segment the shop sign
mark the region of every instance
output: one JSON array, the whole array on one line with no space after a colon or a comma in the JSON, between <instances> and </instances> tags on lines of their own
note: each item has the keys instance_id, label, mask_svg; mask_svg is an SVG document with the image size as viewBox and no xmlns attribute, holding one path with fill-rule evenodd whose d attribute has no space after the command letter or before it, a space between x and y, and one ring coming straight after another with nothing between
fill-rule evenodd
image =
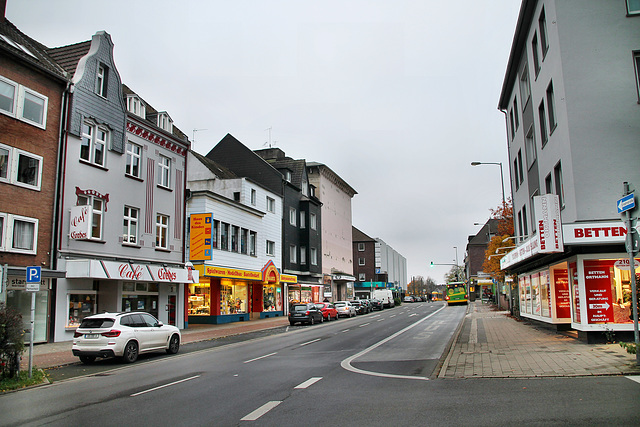
<instances>
[{"instance_id":1,"label":"shop sign","mask_svg":"<svg viewBox=\"0 0 640 427\"><path fill-rule=\"evenodd\" d=\"M537 229L539 244L539 253L555 253L564 251L563 242L561 221L560 216L560 209L558 195L547 194L540 196L534 196L534 210L537 221Z\"/></svg>"},{"instance_id":2,"label":"shop sign","mask_svg":"<svg viewBox=\"0 0 640 427\"><path fill-rule=\"evenodd\" d=\"M147 267L154 282L186 283L199 283L199 275L197 270L191 270L187 268L179 268L167 267L160 265L154 264Z\"/></svg>"},{"instance_id":3,"label":"shop sign","mask_svg":"<svg viewBox=\"0 0 640 427\"><path fill-rule=\"evenodd\" d=\"M280 283L280 275L278 270L272 260L269 260L261 270L262 276L262 281L266 283Z\"/></svg>"},{"instance_id":4,"label":"shop sign","mask_svg":"<svg viewBox=\"0 0 640 427\"><path fill-rule=\"evenodd\" d=\"M280 276L280 281L283 283L294 283L294 284L298 282L297 276L294 275L282 274Z\"/></svg>"},{"instance_id":5,"label":"shop sign","mask_svg":"<svg viewBox=\"0 0 640 427\"><path fill-rule=\"evenodd\" d=\"M155 282L184 283L198 283L199 279L198 273L187 269L167 267L159 264L139 264L122 262L91 260L68 260L66 267L66 278L87 278ZM191 280L188 278L191 274Z\"/></svg>"},{"instance_id":6,"label":"shop sign","mask_svg":"<svg viewBox=\"0 0 640 427\"><path fill-rule=\"evenodd\" d=\"M80 206L75 206L71 207L69 236L71 240L86 239L90 238L91 234L91 229L92 207L87 205L82 205Z\"/></svg>"},{"instance_id":7,"label":"shop sign","mask_svg":"<svg viewBox=\"0 0 640 427\"><path fill-rule=\"evenodd\" d=\"M238 279L251 280L258 281L262 281L262 272L260 271L242 270L223 267L219 267L204 265L204 276L209 277L231 278Z\"/></svg>"},{"instance_id":8,"label":"shop sign","mask_svg":"<svg viewBox=\"0 0 640 427\"><path fill-rule=\"evenodd\" d=\"M526 259L536 254L540 253L540 242L537 234L536 234L524 242L515 249L506 254L505 256L500 259L500 268L504 270L505 269Z\"/></svg>"},{"instance_id":9,"label":"shop sign","mask_svg":"<svg viewBox=\"0 0 640 427\"><path fill-rule=\"evenodd\" d=\"M212 213L206 213L202 214L190 214L190 237L189 258L193 261L211 260L213 258L212 254L212 226L213 222Z\"/></svg>"},{"instance_id":10,"label":"shop sign","mask_svg":"<svg viewBox=\"0 0 640 427\"><path fill-rule=\"evenodd\" d=\"M26 277L14 276L7 276L7 290L11 291L12 290L19 290L23 291L27 290L27 284ZM39 290L45 290L49 289L49 285L50 279L48 278L41 278L39 285Z\"/></svg>"},{"instance_id":11,"label":"shop sign","mask_svg":"<svg viewBox=\"0 0 640 427\"><path fill-rule=\"evenodd\" d=\"M333 279L339 281L356 281L355 277L347 275L333 275Z\"/></svg>"},{"instance_id":12,"label":"shop sign","mask_svg":"<svg viewBox=\"0 0 640 427\"><path fill-rule=\"evenodd\" d=\"M626 226L621 222L596 222L592 223L581 223L563 224L562 228L565 244L597 244L624 243L627 232Z\"/></svg>"},{"instance_id":13,"label":"shop sign","mask_svg":"<svg viewBox=\"0 0 640 427\"><path fill-rule=\"evenodd\" d=\"M587 319L588 323L606 323L614 321L614 317L611 290L611 270L609 266L600 264L596 262L584 261L586 302L587 304Z\"/></svg>"},{"instance_id":14,"label":"shop sign","mask_svg":"<svg viewBox=\"0 0 640 427\"><path fill-rule=\"evenodd\" d=\"M630 265L630 263L629 259L618 259L614 264L615 267L621 270L627 270L627 271L631 270ZM640 262L636 259L634 259L634 270L639 268L640 266Z\"/></svg>"}]
</instances>

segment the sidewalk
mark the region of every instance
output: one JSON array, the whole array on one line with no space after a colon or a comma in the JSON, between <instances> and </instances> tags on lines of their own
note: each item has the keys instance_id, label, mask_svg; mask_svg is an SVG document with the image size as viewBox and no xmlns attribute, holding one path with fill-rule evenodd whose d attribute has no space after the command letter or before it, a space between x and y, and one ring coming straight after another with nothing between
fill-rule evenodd
<instances>
[{"instance_id":1,"label":"sidewalk","mask_svg":"<svg viewBox=\"0 0 640 427\"><path fill-rule=\"evenodd\" d=\"M267 318L245 322L241 322L213 325L190 325L188 329L181 330L182 340L183 345L188 343L207 340L284 326L288 324L288 317L283 317ZM34 345L33 362L34 367L45 369L79 362L78 357L73 356L71 351L72 345L71 341L41 344ZM29 351L29 346L27 345L23 354L21 369L28 369Z\"/></svg>"},{"instance_id":2,"label":"sidewalk","mask_svg":"<svg viewBox=\"0 0 640 427\"><path fill-rule=\"evenodd\" d=\"M573 338L548 330L524 320L519 321L509 316L509 311L494 311L495 306L477 301L469 304L467 314L440 372L439 378L512 378L584 376L607 375L640 375L640 369L636 365L635 355L630 354L618 344L586 344Z\"/></svg>"}]
</instances>

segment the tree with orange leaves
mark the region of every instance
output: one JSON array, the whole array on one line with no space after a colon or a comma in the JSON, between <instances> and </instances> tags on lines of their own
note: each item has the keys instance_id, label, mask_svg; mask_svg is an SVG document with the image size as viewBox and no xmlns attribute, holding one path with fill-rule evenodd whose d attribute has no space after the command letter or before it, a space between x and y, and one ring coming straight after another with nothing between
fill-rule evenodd
<instances>
[{"instance_id":1,"label":"tree with orange leaves","mask_svg":"<svg viewBox=\"0 0 640 427\"><path fill-rule=\"evenodd\" d=\"M496 251L503 254L508 252L509 247L515 246L513 240L507 237L513 237L514 233L513 210L511 198L496 208L491 210L491 218L498 220L497 227L497 234L493 236L487 247L485 254L485 259L483 265L483 272L487 273L492 277L501 282L505 280L505 272L500 269L500 256L496 256ZM505 248L501 250L498 249Z\"/></svg>"}]
</instances>

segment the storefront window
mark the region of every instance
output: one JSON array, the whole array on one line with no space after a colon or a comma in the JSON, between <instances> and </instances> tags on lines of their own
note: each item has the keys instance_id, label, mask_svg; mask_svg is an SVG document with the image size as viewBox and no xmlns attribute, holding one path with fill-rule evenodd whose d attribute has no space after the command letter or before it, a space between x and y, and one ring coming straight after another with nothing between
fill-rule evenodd
<instances>
[{"instance_id":1,"label":"storefront window","mask_svg":"<svg viewBox=\"0 0 640 427\"><path fill-rule=\"evenodd\" d=\"M632 323L631 307L632 303L631 278L631 271L628 260L623 259L619 260L584 260L584 273L587 313L587 323Z\"/></svg>"},{"instance_id":2,"label":"storefront window","mask_svg":"<svg viewBox=\"0 0 640 427\"><path fill-rule=\"evenodd\" d=\"M573 321L577 323L581 322L580 300L579 285L577 267L577 263L570 263L570 267L569 272L571 279L571 288L574 308L573 313Z\"/></svg>"},{"instance_id":3,"label":"storefront window","mask_svg":"<svg viewBox=\"0 0 640 427\"><path fill-rule=\"evenodd\" d=\"M208 283L189 284L189 315L210 315L211 300L210 297L210 284Z\"/></svg>"},{"instance_id":4,"label":"storefront window","mask_svg":"<svg viewBox=\"0 0 640 427\"><path fill-rule=\"evenodd\" d=\"M541 314L540 290L539 285L539 279L540 273L536 273L531 276L531 282L532 304L532 314L540 316Z\"/></svg>"},{"instance_id":5,"label":"storefront window","mask_svg":"<svg viewBox=\"0 0 640 427\"><path fill-rule=\"evenodd\" d=\"M532 296L531 283L530 276L525 276L524 280L525 284L525 313L531 314L532 312Z\"/></svg>"},{"instance_id":6,"label":"storefront window","mask_svg":"<svg viewBox=\"0 0 640 427\"><path fill-rule=\"evenodd\" d=\"M126 312L135 311L142 311L147 312L158 318L158 283L136 282L123 282L122 311Z\"/></svg>"},{"instance_id":7,"label":"storefront window","mask_svg":"<svg viewBox=\"0 0 640 427\"><path fill-rule=\"evenodd\" d=\"M571 318L571 300L568 277L568 272L566 268L558 268L553 270L553 274L555 297L555 316L558 318Z\"/></svg>"},{"instance_id":8,"label":"storefront window","mask_svg":"<svg viewBox=\"0 0 640 427\"><path fill-rule=\"evenodd\" d=\"M67 323L66 327L71 328L77 328L85 317L96 314L96 309L97 293L94 291L80 291L83 293L72 293L68 294L68 308Z\"/></svg>"},{"instance_id":9,"label":"storefront window","mask_svg":"<svg viewBox=\"0 0 640 427\"><path fill-rule=\"evenodd\" d=\"M282 307L281 288L279 285L263 285L263 304L264 306L263 311L282 311Z\"/></svg>"},{"instance_id":10,"label":"storefront window","mask_svg":"<svg viewBox=\"0 0 640 427\"><path fill-rule=\"evenodd\" d=\"M540 290L541 312L541 316L549 318L551 317L550 312L550 296L549 275L549 271L541 271L540 274Z\"/></svg>"},{"instance_id":11,"label":"storefront window","mask_svg":"<svg viewBox=\"0 0 640 427\"><path fill-rule=\"evenodd\" d=\"M520 308L521 312L526 313L526 291L524 278L522 275L519 279L520 302Z\"/></svg>"},{"instance_id":12,"label":"storefront window","mask_svg":"<svg viewBox=\"0 0 640 427\"><path fill-rule=\"evenodd\" d=\"M245 313L247 313L248 301L248 287L246 282L236 282L228 280L221 280L220 291L220 314L223 315Z\"/></svg>"}]
</instances>

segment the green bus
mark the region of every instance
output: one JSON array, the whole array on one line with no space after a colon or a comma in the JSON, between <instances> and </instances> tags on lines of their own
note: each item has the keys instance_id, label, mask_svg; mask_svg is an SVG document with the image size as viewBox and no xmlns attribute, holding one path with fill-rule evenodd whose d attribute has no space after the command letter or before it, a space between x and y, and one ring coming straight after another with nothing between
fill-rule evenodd
<instances>
[{"instance_id":1,"label":"green bus","mask_svg":"<svg viewBox=\"0 0 640 427\"><path fill-rule=\"evenodd\" d=\"M448 305L459 304L468 304L468 295L466 285L464 282L451 282L447 283L444 298Z\"/></svg>"}]
</instances>

